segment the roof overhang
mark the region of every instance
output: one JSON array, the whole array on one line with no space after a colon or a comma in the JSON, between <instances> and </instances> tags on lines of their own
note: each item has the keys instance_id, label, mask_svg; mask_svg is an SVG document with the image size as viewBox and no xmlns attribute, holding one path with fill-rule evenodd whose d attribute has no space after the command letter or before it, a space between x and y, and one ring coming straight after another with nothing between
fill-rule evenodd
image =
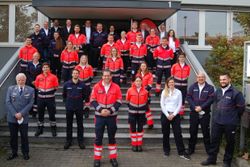
<instances>
[{"instance_id":1,"label":"roof overhang","mask_svg":"<svg viewBox=\"0 0 250 167\"><path fill-rule=\"evenodd\" d=\"M132 18L137 19L149 18L153 20L157 20L161 21L169 17L173 14L180 9L180 1L157 1L151 0L153 1L143 0L41 0L32 0L32 6L34 7L44 14L50 18L65 19L65 18L76 19L89 19L112 20L127 20Z\"/></svg>"}]
</instances>

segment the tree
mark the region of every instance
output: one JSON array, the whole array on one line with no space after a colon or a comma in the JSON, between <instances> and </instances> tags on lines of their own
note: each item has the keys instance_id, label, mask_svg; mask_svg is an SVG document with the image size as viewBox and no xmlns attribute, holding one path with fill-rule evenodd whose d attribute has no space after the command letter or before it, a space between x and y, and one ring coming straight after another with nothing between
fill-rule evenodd
<instances>
[{"instance_id":1,"label":"tree","mask_svg":"<svg viewBox=\"0 0 250 167\"><path fill-rule=\"evenodd\" d=\"M8 12L9 14L8 6L1 6L0 9L1 7L0 12L0 42L8 42L8 37L9 27Z\"/></svg>"},{"instance_id":2,"label":"tree","mask_svg":"<svg viewBox=\"0 0 250 167\"><path fill-rule=\"evenodd\" d=\"M29 10L30 8L31 7L26 7L22 5L16 5L16 32L15 30L16 36L16 41L19 42L23 42L27 36L29 36L31 34L33 27L33 23L36 23L37 21L37 12L31 12L33 11Z\"/></svg>"},{"instance_id":3,"label":"tree","mask_svg":"<svg viewBox=\"0 0 250 167\"><path fill-rule=\"evenodd\" d=\"M246 35L249 36L250 36L250 13L235 13L234 16L234 20L240 24L243 28Z\"/></svg>"},{"instance_id":4,"label":"tree","mask_svg":"<svg viewBox=\"0 0 250 167\"><path fill-rule=\"evenodd\" d=\"M242 85L243 66L244 48L244 42L250 39L249 37L235 37L231 39L229 39L225 36L217 36L217 38L213 38L208 40L209 44L213 47L212 52L210 56L207 60L205 64L205 66L209 75L212 79L216 85L219 85L219 81L218 79L220 74L221 74L225 72L231 73L230 74L232 78L232 83L237 87L241 89Z\"/></svg>"}]
</instances>

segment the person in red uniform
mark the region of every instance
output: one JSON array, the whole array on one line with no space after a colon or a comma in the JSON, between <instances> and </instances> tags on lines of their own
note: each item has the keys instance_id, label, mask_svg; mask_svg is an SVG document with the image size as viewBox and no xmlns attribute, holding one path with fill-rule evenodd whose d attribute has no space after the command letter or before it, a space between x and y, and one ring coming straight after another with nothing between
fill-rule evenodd
<instances>
[{"instance_id":1,"label":"person in red uniform","mask_svg":"<svg viewBox=\"0 0 250 167\"><path fill-rule=\"evenodd\" d=\"M139 68L140 64L145 61L145 57L147 54L147 49L146 45L142 43L142 36L141 34L137 34L136 37L136 43L132 45L131 44L130 51L131 62L131 66L132 82L135 78L136 73Z\"/></svg>"},{"instance_id":2,"label":"person in red uniform","mask_svg":"<svg viewBox=\"0 0 250 167\"><path fill-rule=\"evenodd\" d=\"M86 43L86 37L85 35L80 33L80 27L79 25L75 25L74 28L74 32L75 32L74 34L70 34L68 38L68 41L71 41L73 45L75 50L77 51L79 55L82 55L83 54L83 50L84 46Z\"/></svg>"},{"instance_id":3,"label":"person in red uniform","mask_svg":"<svg viewBox=\"0 0 250 167\"><path fill-rule=\"evenodd\" d=\"M107 37L108 42L102 46L100 54L101 54L103 66L101 67L105 67L106 59L111 56L111 49L114 47L118 49L118 47L116 43L114 41L114 36L112 35L108 35L108 39Z\"/></svg>"},{"instance_id":4,"label":"person in red uniform","mask_svg":"<svg viewBox=\"0 0 250 167\"><path fill-rule=\"evenodd\" d=\"M175 81L175 87L181 91L182 95L182 107L180 113L179 111L180 116L182 116L183 118L184 112L184 107L187 91L188 82L188 78L190 75L190 66L185 63L186 56L185 53L181 52L180 51L178 58L177 63L174 64L171 69L171 76L173 76Z\"/></svg>"},{"instance_id":5,"label":"person in red uniform","mask_svg":"<svg viewBox=\"0 0 250 167\"><path fill-rule=\"evenodd\" d=\"M142 84L144 87L149 93L149 97L148 100L149 98L149 103L147 103L150 104L150 90L152 89L153 81L153 76L151 72L149 72L146 62L144 62L141 64L136 76L140 76L142 79ZM152 129L154 124L154 123L152 115L150 108L150 107L148 104L147 112L146 110L146 114L148 129Z\"/></svg>"},{"instance_id":6,"label":"person in red uniform","mask_svg":"<svg viewBox=\"0 0 250 167\"><path fill-rule=\"evenodd\" d=\"M22 73L26 74L27 68L29 62L32 62L32 60L34 53L38 52L36 48L31 45L32 43L32 41L30 37L27 37L25 41L25 46L24 46L20 49L18 57L19 57L20 61L20 65L19 72Z\"/></svg>"},{"instance_id":7,"label":"person in red uniform","mask_svg":"<svg viewBox=\"0 0 250 167\"><path fill-rule=\"evenodd\" d=\"M71 79L71 75L72 71L78 63L79 62L78 59L78 55L76 51L75 51L73 47L73 43L69 41L68 40L67 45L66 47L61 54L60 60L62 64L62 79L64 82L69 80Z\"/></svg>"},{"instance_id":8,"label":"person in red uniform","mask_svg":"<svg viewBox=\"0 0 250 167\"><path fill-rule=\"evenodd\" d=\"M44 64L43 62L42 69L43 73L37 76L35 81L34 84L36 88L38 91L37 103L38 107L38 127L36 132L35 135L37 137L42 134L43 134L44 122L44 115L46 106L48 111L52 135L54 138L57 134L56 129L56 120L55 116L56 112L55 95L55 93L59 85L58 80L56 76L50 72L50 67L49 63L45 62Z\"/></svg>"},{"instance_id":9,"label":"person in red uniform","mask_svg":"<svg viewBox=\"0 0 250 167\"><path fill-rule=\"evenodd\" d=\"M122 83L124 71L124 67L122 58L118 55L118 50L116 48L112 48L111 51L111 57L108 58L105 65L105 69L107 69L111 71L112 75L112 81L117 84L120 85L121 81Z\"/></svg>"},{"instance_id":10,"label":"person in red uniform","mask_svg":"<svg viewBox=\"0 0 250 167\"><path fill-rule=\"evenodd\" d=\"M90 99L91 103L95 110L95 133L96 135L94 147L94 167L98 167L101 165L100 161L102 157L101 153L102 153L103 148L102 143L103 136L104 134L105 126L107 126L108 135L109 139L109 153L110 163L111 163L113 167L118 167L117 156L117 146L115 138L115 136L117 128L117 116L119 108L121 105L122 96L120 88L118 85L112 82L112 78L111 71L107 70L103 70L102 80L97 83L93 88Z\"/></svg>"},{"instance_id":11,"label":"person in red uniform","mask_svg":"<svg viewBox=\"0 0 250 167\"><path fill-rule=\"evenodd\" d=\"M148 102L148 92L144 87L142 83L143 81L141 77L140 76L136 76L135 80L131 87L131 88L128 89L126 96L126 100L128 103L129 110L128 111L129 118L128 120L130 127L130 135L131 139L132 151L136 152L140 152L142 151L143 137L144 133L143 128L146 122L145 112L147 111L148 107L147 108Z\"/></svg>"},{"instance_id":12,"label":"person in red uniform","mask_svg":"<svg viewBox=\"0 0 250 167\"><path fill-rule=\"evenodd\" d=\"M94 73L93 75L93 70L92 66L88 64L88 56L86 55L82 55L80 59L80 63L74 68L76 69L80 72L79 76L79 80L83 81L88 89L86 89L91 91L91 83L93 79ZM90 101L89 103L90 97L90 92L87 92L86 94L85 103L84 114L85 118L87 118L89 117L90 105Z\"/></svg>"},{"instance_id":13,"label":"person in red uniform","mask_svg":"<svg viewBox=\"0 0 250 167\"><path fill-rule=\"evenodd\" d=\"M178 38L176 38L175 33L176 32L172 29L171 28L168 32L167 36L169 43L170 44L168 44L171 49L172 49L174 53L174 57L172 61L172 66L175 62L176 64L176 62L178 55L178 54L180 50L180 42Z\"/></svg>"},{"instance_id":14,"label":"person in red uniform","mask_svg":"<svg viewBox=\"0 0 250 167\"><path fill-rule=\"evenodd\" d=\"M127 39L132 43L130 44L135 44L136 42L136 37L138 33L139 35L140 31L138 29L138 22L137 21L133 21L131 27L131 31L128 32L126 38L127 36Z\"/></svg>"},{"instance_id":15,"label":"person in red uniform","mask_svg":"<svg viewBox=\"0 0 250 167\"><path fill-rule=\"evenodd\" d=\"M157 79L155 92L157 97L158 96L159 96L161 89L161 84L163 73L165 76L165 80L171 76L171 61L174 57L173 51L168 45L168 41L167 37L163 37L161 41L161 45L156 48L153 55L156 60L156 66L157 68L156 73Z\"/></svg>"},{"instance_id":16,"label":"person in red uniform","mask_svg":"<svg viewBox=\"0 0 250 167\"><path fill-rule=\"evenodd\" d=\"M147 51L146 61L149 67L151 67L148 69L152 70L154 69L155 71L155 61L153 55L153 54L155 50L159 45L160 43L160 39L156 34L155 29L150 29L150 35L146 37L145 45L146 43L147 47L148 50Z\"/></svg>"},{"instance_id":17,"label":"person in red uniform","mask_svg":"<svg viewBox=\"0 0 250 167\"><path fill-rule=\"evenodd\" d=\"M126 37L126 33L127 32L123 31L121 33L121 39L117 40L116 44L118 47L121 53L121 56L123 60L124 66L124 71L127 72L129 67L131 67L131 65L129 64L131 64L129 56L130 43L129 39L128 41ZM124 76L124 83L126 83L126 76Z\"/></svg>"}]
</instances>

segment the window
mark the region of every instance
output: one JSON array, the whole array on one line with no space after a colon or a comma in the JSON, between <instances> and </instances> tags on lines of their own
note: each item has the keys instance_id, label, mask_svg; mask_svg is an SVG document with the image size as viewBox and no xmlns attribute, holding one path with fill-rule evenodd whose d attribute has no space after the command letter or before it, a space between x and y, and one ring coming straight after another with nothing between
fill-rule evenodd
<instances>
[{"instance_id":1,"label":"window","mask_svg":"<svg viewBox=\"0 0 250 167\"><path fill-rule=\"evenodd\" d=\"M187 41L189 45L198 45L199 31L199 12L197 11L179 11L177 14L177 35L182 43L184 42L182 41Z\"/></svg>"},{"instance_id":2,"label":"window","mask_svg":"<svg viewBox=\"0 0 250 167\"><path fill-rule=\"evenodd\" d=\"M9 6L5 5L0 5L0 42L8 42L9 28Z\"/></svg>"},{"instance_id":3,"label":"window","mask_svg":"<svg viewBox=\"0 0 250 167\"><path fill-rule=\"evenodd\" d=\"M23 42L27 36L28 36L32 33L34 25L37 23L38 14L36 10L32 7L27 5L21 4L23 5L16 5L16 16L15 33L15 41L18 42Z\"/></svg>"},{"instance_id":4,"label":"window","mask_svg":"<svg viewBox=\"0 0 250 167\"><path fill-rule=\"evenodd\" d=\"M237 18L241 20L247 20L248 17L249 19L250 13L234 13L233 26L233 31L232 33L233 37L238 36L244 36L246 35L246 31L245 33L244 29L240 23L236 21L236 17Z\"/></svg>"},{"instance_id":5,"label":"window","mask_svg":"<svg viewBox=\"0 0 250 167\"><path fill-rule=\"evenodd\" d=\"M205 15L205 44L208 45L208 40L217 36L218 35L226 35L227 33L227 13L225 12L206 12Z\"/></svg>"}]
</instances>

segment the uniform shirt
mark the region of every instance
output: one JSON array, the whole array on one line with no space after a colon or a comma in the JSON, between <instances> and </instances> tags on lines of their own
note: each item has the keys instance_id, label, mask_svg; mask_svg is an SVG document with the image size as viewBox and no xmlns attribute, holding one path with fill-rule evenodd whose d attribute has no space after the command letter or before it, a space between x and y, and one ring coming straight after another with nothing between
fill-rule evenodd
<instances>
[{"instance_id":1,"label":"uniform shirt","mask_svg":"<svg viewBox=\"0 0 250 167\"><path fill-rule=\"evenodd\" d=\"M169 113L173 113L174 116L176 116L179 112L181 108L182 104L182 94L180 90L176 89L175 88L172 92L169 90L170 92L168 97L165 97L165 92L164 90L162 91L160 103L161 103L161 108L163 113L167 118L169 115Z\"/></svg>"},{"instance_id":2,"label":"uniform shirt","mask_svg":"<svg viewBox=\"0 0 250 167\"><path fill-rule=\"evenodd\" d=\"M225 92L228 90L231 85L230 83L227 87L223 88L221 88L222 90L222 94L224 97Z\"/></svg>"},{"instance_id":3,"label":"uniform shirt","mask_svg":"<svg viewBox=\"0 0 250 167\"><path fill-rule=\"evenodd\" d=\"M102 31L100 32L97 31L93 32L91 39L91 45L96 48L102 47L102 45L106 43L108 34L106 32Z\"/></svg>"},{"instance_id":4,"label":"uniform shirt","mask_svg":"<svg viewBox=\"0 0 250 167\"><path fill-rule=\"evenodd\" d=\"M85 27L86 35L86 39L88 45L90 43L91 33L91 27Z\"/></svg>"},{"instance_id":5,"label":"uniform shirt","mask_svg":"<svg viewBox=\"0 0 250 167\"><path fill-rule=\"evenodd\" d=\"M102 84L104 87L106 93L106 95L110 87L111 83L108 84L108 85L103 82L102 83Z\"/></svg>"},{"instance_id":6,"label":"uniform shirt","mask_svg":"<svg viewBox=\"0 0 250 167\"><path fill-rule=\"evenodd\" d=\"M199 98L200 96L202 91L205 86L205 83L201 84L198 84L199 90Z\"/></svg>"},{"instance_id":7,"label":"uniform shirt","mask_svg":"<svg viewBox=\"0 0 250 167\"><path fill-rule=\"evenodd\" d=\"M90 91L90 87L86 87L84 83L85 82L83 82L79 80L77 81L79 82L75 83L71 80L70 80L66 82L65 81L63 88L63 98L65 102L65 106L67 110L68 111L73 110L77 110L82 111L84 104L84 100L87 98L85 97L89 97Z\"/></svg>"}]
</instances>

